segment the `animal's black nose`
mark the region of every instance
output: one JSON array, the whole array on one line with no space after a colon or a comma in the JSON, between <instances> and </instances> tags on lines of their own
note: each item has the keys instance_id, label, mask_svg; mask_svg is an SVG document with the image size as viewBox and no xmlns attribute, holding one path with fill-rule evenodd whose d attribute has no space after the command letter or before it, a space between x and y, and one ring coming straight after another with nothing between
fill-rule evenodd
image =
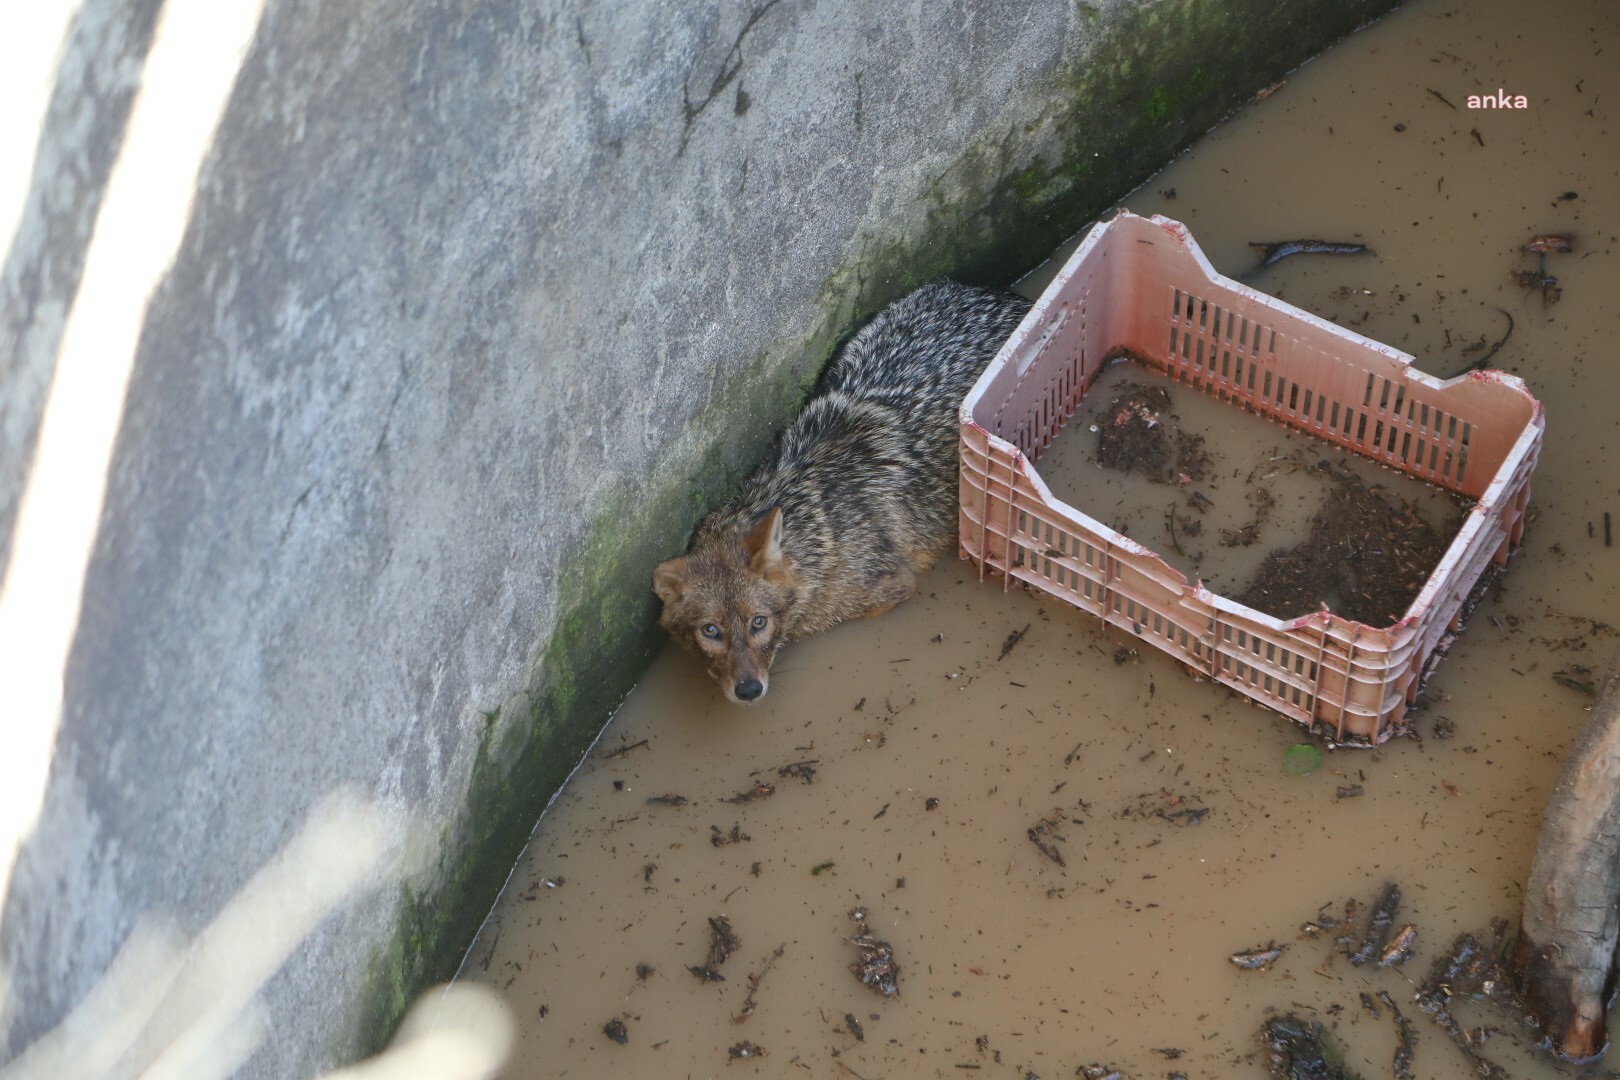
<instances>
[{"instance_id":1,"label":"animal's black nose","mask_svg":"<svg viewBox=\"0 0 1620 1080\"><path fill-rule=\"evenodd\" d=\"M760 697L764 692L765 686L757 679L749 679L737 684L734 691L737 698L743 701L752 701Z\"/></svg>"}]
</instances>

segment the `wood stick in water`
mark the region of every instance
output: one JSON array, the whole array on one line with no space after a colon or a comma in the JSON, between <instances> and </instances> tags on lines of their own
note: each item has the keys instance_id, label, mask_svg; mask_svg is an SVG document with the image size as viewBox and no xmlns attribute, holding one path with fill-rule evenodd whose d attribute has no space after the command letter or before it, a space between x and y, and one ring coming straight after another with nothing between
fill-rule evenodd
<instances>
[{"instance_id":1,"label":"wood stick in water","mask_svg":"<svg viewBox=\"0 0 1620 1080\"><path fill-rule=\"evenodd\" d=\"M1620 918L1614 899L1620 891L1620 657L1619 653L1550 798L1524 893L1519 936L1512 953L1511 972L1527 1011L1536 1018L1553 1054L1566 1061L1584 1063L1598 1059L1606 1048L1605 990L1614 977L1616 944L1620 941Z\"/></svg>"},{"instance_id":2,"label":"wood stick in water","mask_svg":"<svg viewBox=\"0 0 1620 1080\"><path fill-rule=\"evenodd\" d=\"M1397 1030L1397 1046L1394 1053L1393 1066L1397 1080L1414 1080L1411 1067L1414 1056L1415 1034L1411 1021L1404 1016L1392 996L1386 991L1379 991L1379 997L1392 1012Z\"/></svg>"},{"instance_id":3,"label":"wood stick in water","mask_svg":"<svg viewBox=\"0 0 1620 1080\"><path fill-rule=\"evenodd\" d=\"M1347 242L1334 242L1315 239L1298 239L1274 242L1249 242L1249 246L1259 251L1262 257L1260 268L1268 267L1285 258L1299 254L1361 254L1370 251L1365 245Z\"/></svg>"},{"instance_id":4,"label":"wood stick in water","mask_svg":"<svg viewBox=\"0 0 1620 1080\"><path fill-rule=\"evenodd\" d=\"M1349 957L1351 964L1358 966L1378 958L1388 939L1402 895L1397 884L1388 883L1371 913L1366 933L1359 949Z\"/></svg>"}]
</instances>

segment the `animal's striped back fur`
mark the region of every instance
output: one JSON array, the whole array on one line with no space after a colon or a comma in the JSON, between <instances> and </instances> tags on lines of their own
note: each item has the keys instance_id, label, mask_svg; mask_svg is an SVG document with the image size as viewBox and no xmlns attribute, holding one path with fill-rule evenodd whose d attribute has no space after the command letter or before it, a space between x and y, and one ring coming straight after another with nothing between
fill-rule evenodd
<instances>
[{"instance_id":1,"label":"animal's striped back fur","mask_svg":"<svg viewBox=\"0 0 1620 1080\"><path fill-rule=\"evenodd\" d=\"M883 611L913 593L916 575L955 543L958 454L957 410L967 391L1030 307L1028 301L1013 294L947 283L925 286L889 307L848 341L830 363L815 393L760 468L731 502L701 523L687 557L660 566L654 587L665 600L663 623L677 639L691 645L694 630L721 629L731 649L760 637L748 620L764 612L772 629L759 665L742 664L763 688L770 653L783 644L848 619ZM710 662L728 695L746 680L729 677ZM713 639L699 635L698 650L711 655Z\"/></svg>"}]
</instances>

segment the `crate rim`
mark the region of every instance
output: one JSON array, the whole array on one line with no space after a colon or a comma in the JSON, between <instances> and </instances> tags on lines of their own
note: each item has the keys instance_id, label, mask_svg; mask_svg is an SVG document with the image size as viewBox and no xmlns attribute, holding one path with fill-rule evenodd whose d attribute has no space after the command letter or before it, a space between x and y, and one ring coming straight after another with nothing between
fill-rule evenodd
<instances>
[{"instance_id":1,"label":"crate rim","mask_svg":"<svg viewBox=\"0 0 1620 1080\"><path fill-rule=\"evenodd\" d=\"M1482 582L1521 545L1545 424L1544 409L1521 378L1503 371L1468 371L1444 380L1415 366L1416 357L1217 273L1184 224L1159 215L1147 219L1123 210L1093 226L963 398L959 410L959 551L987 573L1043 591L1167 653L1189 669L1344 744L1377 746L1397 731L1428 674L1455 638ZM1122 354L1136 357L1184 385L1350 454L1476 500L1404 613L1375 626L1321 608L1282 619L1250 607L1171 566L1159 552L1105 525L1054 493L1033 462L1062 431L1104 367Z\"/></svg>"},{"instance_id":2,"label":"crate rim","mask_svg":"<svg viewBox=\"0 0 1620 1080\"><path fill-rule=\"evenodd\" d=\"M1105 538L1109 544L1154 560L1169 574L1180 579L1195 598L1219 610L1252 619L1279 633L1315 624L1351 626L1373 633L1391 633L1406 628L1419 619L1445 583L1441 570L1488 524L1483 506L1492 505L1512 481L1515 468L1538 442L1545 425L1543 406L1520 376L1497 369L1470 370L1443 380L1415 366L1416 356L1341 326L1217 272L1185 224L1162 215L1142 216L1120 207L1109 219L1097 221L976 380L959 408L959 423L980 432L992 446L1013 457L1020 472L1048 502ZM1530 406L1530 417L1495 475L1468 512L1436 566L1400 620L1379 626L1332 613L1327 608L1284 619L1259 611L1208 588L1201 579L1189 579L1185 573L1170 565L1158 552L1112 529L1054 494L1022 449L978 424L971 413L986 389L1009 361L1025 327L1041 323L1056 297L1117 221L1145 221L1170 235L1195 261L1200 272L1213 285L1232 290L1261 305L1307 322L1357 345L1371 348L1399 364L1406 376L1438 391L1468 380L1496 386L1524 397ZM1373 460L1345 446L1342 451Z\"/></svg>"}]
</instances>

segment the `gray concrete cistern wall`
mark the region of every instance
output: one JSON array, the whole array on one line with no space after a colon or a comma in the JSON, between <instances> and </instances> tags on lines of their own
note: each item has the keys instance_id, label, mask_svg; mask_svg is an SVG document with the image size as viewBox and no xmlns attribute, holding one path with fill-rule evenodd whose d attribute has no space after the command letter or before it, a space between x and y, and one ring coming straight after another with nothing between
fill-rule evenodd
<instances>
[{"instance_id":1,"label":"gray concrete cistern wall","mask_svg":"<svg viewBox=\"0 0 1620 1080\"><path fill-rule=\"evenodd\" d=\"M783 0L690 3L445 0L406 5L320 0L81 0L16 31L0 59L14 116L0 148L0 751L8 760L0 826L0 1063L67 1031L107 1031L112 985L140 990L139 1036L106 1052L139 1065L190 1036L252 1076L306 1076L378 1046L418 988L451 974L541 811L659 645L648 574L755 462L843 335L893 297L939 275L1005 285L1261 87L1391 5L1388 0L1039 0L1026 4Z\"/></svg>"}]
</instances>

